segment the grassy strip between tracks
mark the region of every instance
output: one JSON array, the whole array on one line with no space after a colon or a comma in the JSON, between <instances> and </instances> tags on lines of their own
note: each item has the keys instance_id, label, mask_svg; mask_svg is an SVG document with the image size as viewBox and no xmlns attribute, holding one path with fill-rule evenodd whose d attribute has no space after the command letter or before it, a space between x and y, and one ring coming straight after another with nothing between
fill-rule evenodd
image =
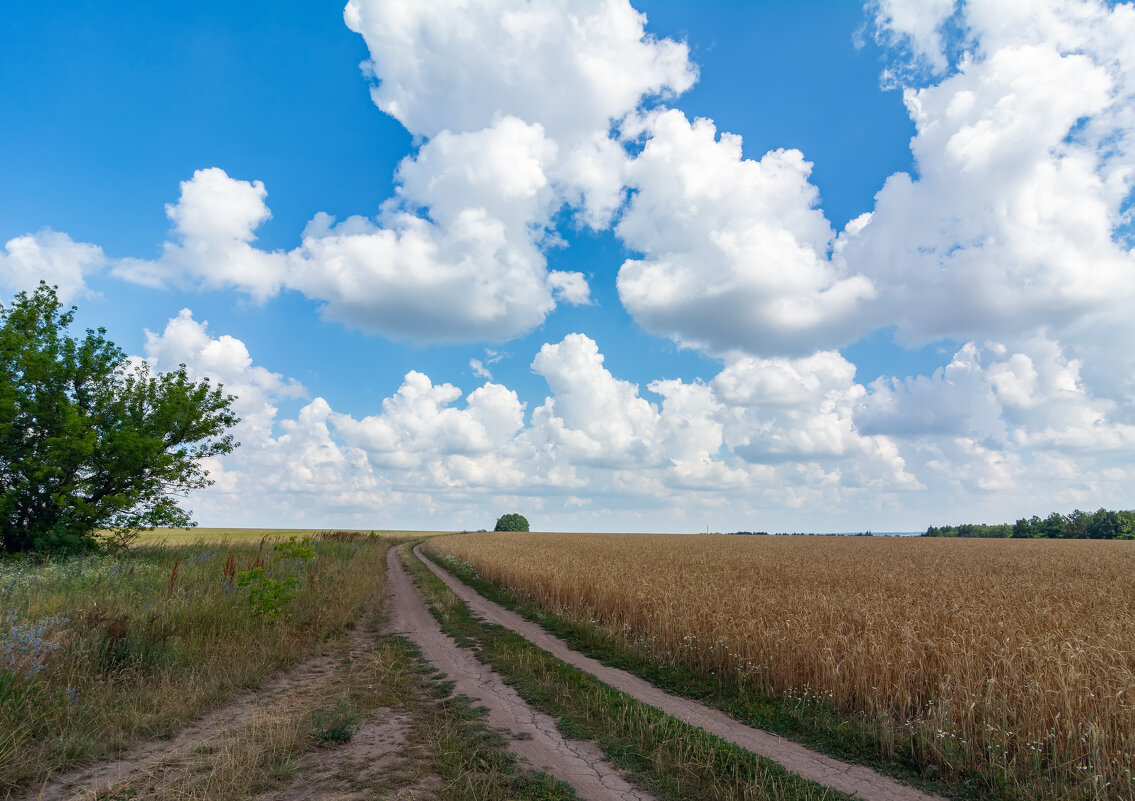
<instances>
[{"instance_id":1,"label":"grassy strip between tracks","mask_svg":"<svg viewBox=\"0 0 1135 801\"><path fill-rule=\"evenodd\" d=\"M527 702L555 718L564 736L598 743L610 761L659 798L674 801L701 799L708 801L775 799L845 799L843 795L791 774L779 766L677 720L606 685L586 673L557 660L509 630L474 620L465 605L409 551L409 546L401 546L400 555L446 633L462 645L474 648L481 660L494 668Z\"/></svg>"}]
</instances>

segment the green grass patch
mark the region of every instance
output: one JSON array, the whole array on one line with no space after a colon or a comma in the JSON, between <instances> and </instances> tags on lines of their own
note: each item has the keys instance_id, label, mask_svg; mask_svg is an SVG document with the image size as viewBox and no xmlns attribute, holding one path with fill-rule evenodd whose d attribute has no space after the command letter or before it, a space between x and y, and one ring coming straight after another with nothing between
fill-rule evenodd
<instances>
[{"instance_id":1,"label":"green grass patch","mask_svg":"<svg viewBox=\"0 0 1135 801\"><path fill-rule=\"evenodd\" d=\"M539 771L532 770L521 763L507 750L507 742L501 734L484 726L484 711L475 707L467 697L451 695L452 683L443 680L409 640L400 636L383 637L384 646L396 654L403 678L402 685L412 687L412 693L400 693L399 708L410 710L413 720L408 742L397 765L372 790L385 795L403 791L398 797L418 797L407 793L414 788L426 795L449 801L579 801L571 787Z\"/></svg>"},{"instance_id":2,"label":"green grass patch","mask_svg":"<svg viewBox=\"0 0 1135 801\"><path fill-rule=\"evenodd\" d=\"M312 711L311 718L313 735L318 742L325 743L332 743L341 744L349 741L359 729L361 725L359 713L346 704L343 700L339 698L332 707L320 707Z\"/></svg>"}]
</instances>

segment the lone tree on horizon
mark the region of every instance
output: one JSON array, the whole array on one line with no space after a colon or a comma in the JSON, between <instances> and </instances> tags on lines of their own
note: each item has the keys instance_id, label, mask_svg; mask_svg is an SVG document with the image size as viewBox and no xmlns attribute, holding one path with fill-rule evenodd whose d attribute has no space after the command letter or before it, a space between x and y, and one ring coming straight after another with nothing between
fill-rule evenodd
<instances>
[{"instance_id":1,"label":"lone tree on horizon","mask_svg":"<svg viewBox=\"0 0 1135 801\"><path fill-rule=\"evenodd\" d=\"M522 515L518 513L503 514L497 521L493 531L518 532L529 532L529 521Z\"/></svg>"},{"instance_id":2,"label":"lone tree on horizon","mask_svg":"<svg viewBox=\"0 0 1135 801\"><path fill-rule=\"evenodd\" d=\"M125 352L105 338L105 329L87 330L83 339L68 336L76 307L64 311L55 288L41 281L34 293L20 292L9 306L0 305L0 551L75 551L98 547L100 543L125 544L144 528L193 525L188 514L178 506L175 498L212 483L201 464L203 459L231 452L237 445L227 430L239 421L231 408L234 398L206 379L191 381L183 363L177 370L153 375L145 362L128 359Z\"/></svg>"}]
</instances>

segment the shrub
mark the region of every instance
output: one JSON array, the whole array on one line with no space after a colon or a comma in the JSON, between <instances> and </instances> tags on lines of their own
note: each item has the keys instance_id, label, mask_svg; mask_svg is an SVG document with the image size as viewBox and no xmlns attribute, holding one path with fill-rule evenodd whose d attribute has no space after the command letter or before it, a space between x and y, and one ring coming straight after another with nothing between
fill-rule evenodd
<instances>
[{"instance_id":1,"label":"shrub","mask_svg":"<svg viewBox=\"0 0 1135 801\"><path fill-rule=\"evenodd\" d=\"M529 532L529 521L522 515L518 513L503 514L497 521L493 531L520 532Z\"/></svg>"},{"instance_id":2,"label":"shrub","mask_svg":"<svg viewBox=\"0 0 1135 801\"><path fill-rule=\"evenodd\" d=\"M248 588L250 604L255 612L270 619L278 617L288 603L296 597L295 590L300 580L293 576L280 580L266 575L264 568L252 568L237 575L237 587Z\"/></svg>"}]
</instances>

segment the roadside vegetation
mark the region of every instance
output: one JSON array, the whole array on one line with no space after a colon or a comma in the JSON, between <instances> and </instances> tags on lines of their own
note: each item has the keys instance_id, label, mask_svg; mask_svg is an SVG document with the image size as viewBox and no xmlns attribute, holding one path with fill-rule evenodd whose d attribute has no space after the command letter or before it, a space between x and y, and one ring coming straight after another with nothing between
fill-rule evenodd
<instances>
[{"instance_id":1,"label":"roadside vegetation","mask_svg":"<svg viewBox=\"0 0 1135 801\"><path fill-rule=\"evenodd\" d=\"M0 794L37 782L69 766L105 758L144 738L168 736L184 723L227 701L240 691L259 686L269 675L310 655L330 639L343 636L377 588L387 541L351 534L329 533L306 540L263 541L259 545L203 544L167 548L146 546L116 552L57 557L9 557L0 561L0 785Z\"/></svg>"},{"instance_id":2,"label":"roadside vegetation","mask_svg":"<svg viewBox=\"0 0 1135 801\"><path fill-rule=\"evenodd\" d=\"M322 529L248 528L233 527L190 527L186 528L154 528L139 532L133 542L137 544L162 545L186 545L200 543L242 543L256 545L264 538L275 539L294 537L315 536L321 533ZM423 538L440 534L457 533L453 532L360 529L346 531L353 534L398 538L410 537Z\"/></svg>"},{"instance_id":3,"label":"roadside vegetation","mask_svg":"<svg viewBox=\"0 0 1135 801\"><path fill-rule=\"evenodd\" d=\"M455 695L406 638L381 633L385 618L385 551L396 539L342 531L253 542L219 541L169 547L143 545L120 552L49 558L24 556L0 559L0 688L0 797L34 797L53 780L84 764L102 779L101 801L161 801L254 799L428 797L451 801L574 801L570 788L516 762L502 735L487 729L469 699Z\"/></svg>"},{"instance_id":4,"label":"roadside vegetation","mask_svg":"<svg viewBox=\"0 0 1135 801\"><path fill-rule=\"evenodd\" d=\"M1123 542L1013 542L870 538L673 537L642 535L471 535L431 540L425 547L472 586L568 639L576 647L676 692L716 705L735 717L852 760L875 764L905 779L930 781L947 794L998 799L1129 799L1135 795L1135 551Z\"/></svg>"},{"instance_id":5,"label":"roadside vegetation","mask_svg":"<svg viewBox=\"0 0 1135 801\"><path fill-rule=\"evenodd\" d=\"M824 799L834 801L847 797L791 774L779 766L690 726L611 688L587 674L556 659L509 630L475 620L462 601L410 552L409 546L402 546L399 554L445 632L462 645L469 646L530 704L553 717L565 738L594 741L611 761L660 799L683 801L694 798L706 801Z\"/></svg>"}]
</instances>

